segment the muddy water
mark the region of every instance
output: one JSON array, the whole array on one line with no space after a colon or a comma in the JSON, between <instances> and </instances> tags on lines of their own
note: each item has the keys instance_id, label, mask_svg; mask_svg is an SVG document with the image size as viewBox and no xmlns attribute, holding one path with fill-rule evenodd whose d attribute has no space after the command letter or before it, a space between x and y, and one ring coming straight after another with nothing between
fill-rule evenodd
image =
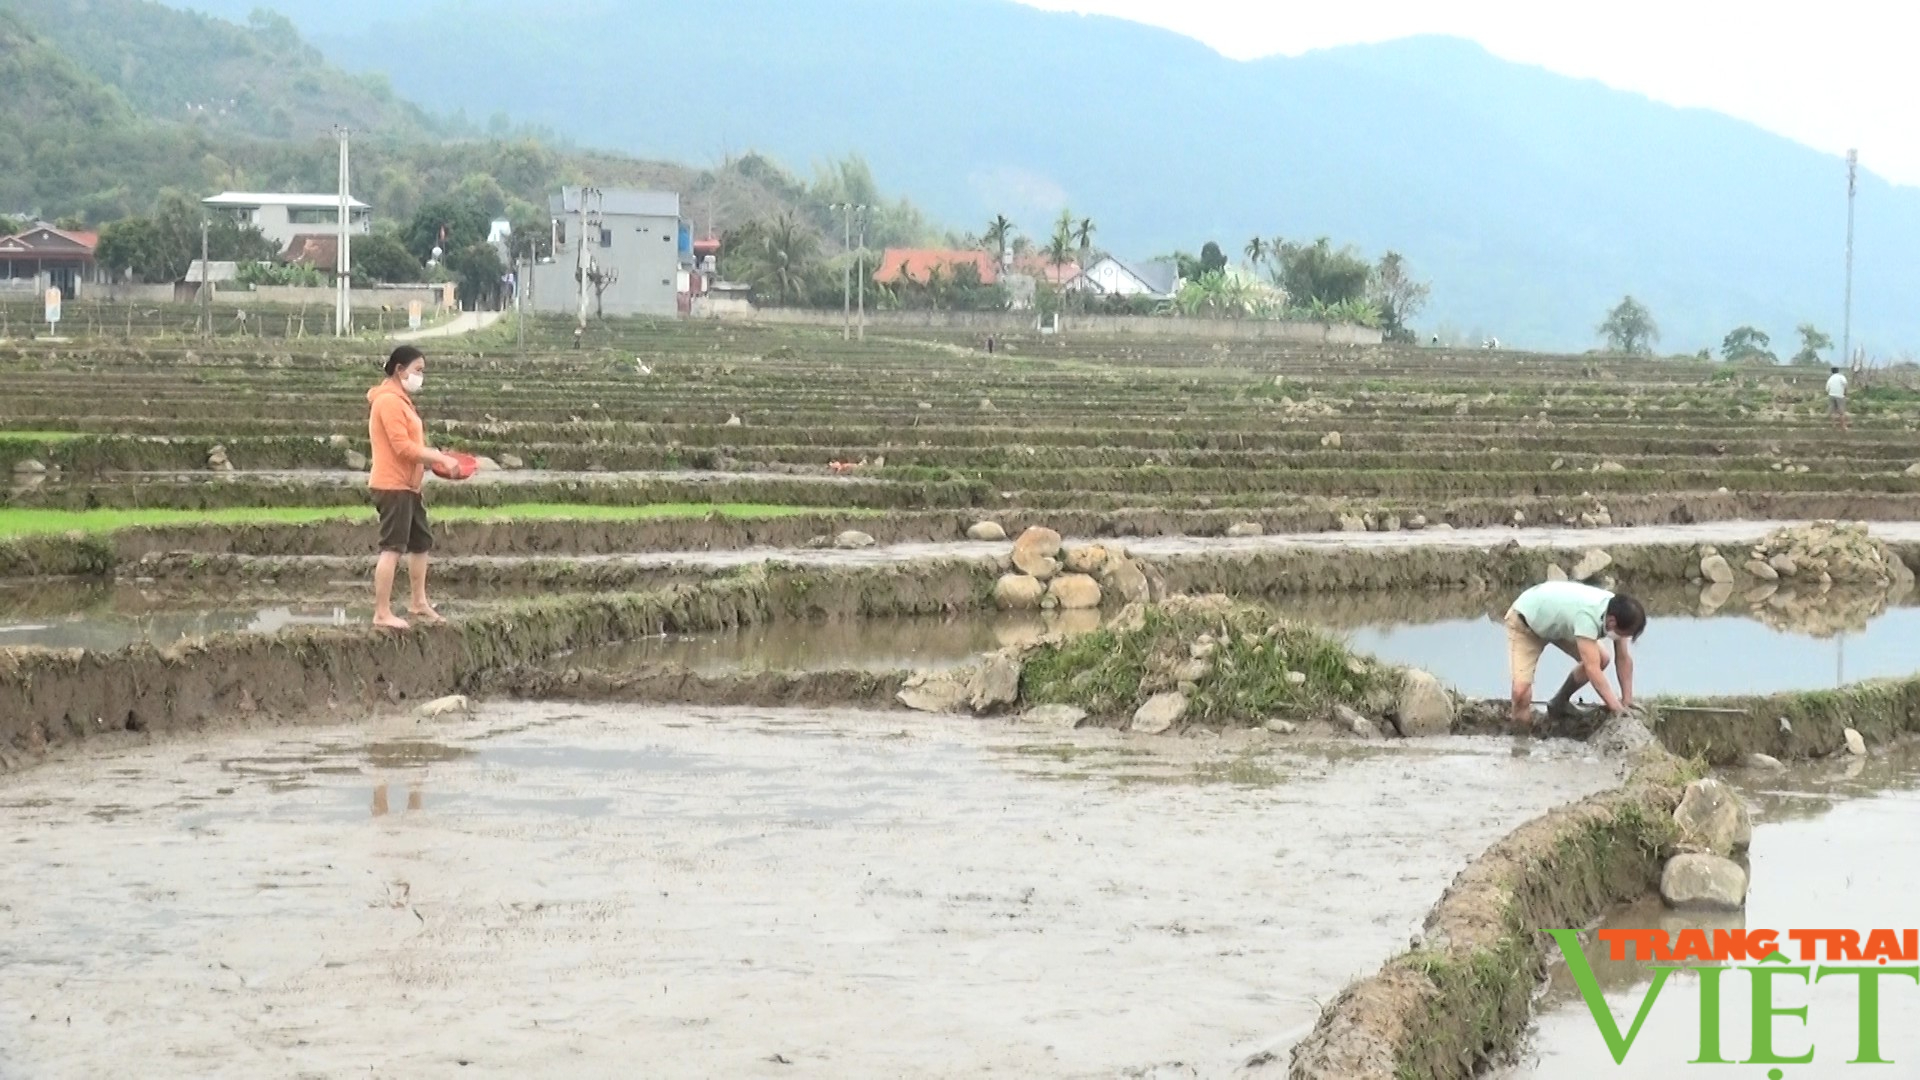
<instances>
[{"instance_id":1,"label":"muddy water","mask_svg":"<svg viewBox=\"0 0 1920 1080\"><path fill-rule=\"evenodd\" d=\"M1652 617L1647 633L1634 649L1637 695L1757 694L1827 688L1871 678L1909 676L1920 670L1920 607L1896 607L1874 617L1860 630L1830 634L1774 625L1743 613ZM1355 649L1395 662L1427 669L1472 696L1504 697L1508 681L1505 627L1480 613L1469 616L1416 623L1370 624L1342 628ZM1546 698L1574 668L1572 659L1551 649L1541 662L1536 691Z\"/></svg>"},{"instance_id":2,"label":"muddy water","mask_svg":"<svg viewBox=\"0 0 1920 1080\"><path fill-rule=\"evenodd\" d=\"M1657 614L1637 654L1636 691L1645 695L1759 693L1826 688L1868 678L1912 675L1920 666L1913 642L1920 639L1920 607L1896 607L1876 615L1848 616L1849 631L1834 632L1825 607L1768 622L1743 610L1709 616ZM952 667L1004 646L1029 643L1048 631L1083 633L1101 625L1095 613L1072 613L1084 617L1066 619L994 615L807 622L777 622L710 634L677 635L578 652L567 659L574 665L611 671L662 664L682 665L704 673L840 669L882 671ZM1360 652L1428 670L1473 696L1502 697L1507 691L1505 629L1491 618L1505 610L1505 600L1485 593L1307 595L1272 605L1278 613L1335 630ZM1555 651L1543 659L1539 685L1545 698L1574 665Z\"/></svg>"},{"instance_id":3,"label":"muddy water","mask_svg":"<svg viewBox=\"0 0 1920 1080\"><path fill-rule=\"evenodd\" d=\"M1285 1052L1337 989L1399 949L1460 865L1529 816L1613 782L1605 766L1544 752L1516 759L1506 743L1458 741L1371 750L1202 739L1163 740L850 713L595 709L501 705L451 725L380 721L356 727L166 743L32 770L0 787L0 1075L113 1075L136 1053L153 1075L614 1076L728 1076L1224 1076L1259 1051Z\"/></svg>"},{"instance_id":4,"label":"muddy water","mask_svg":"<svg viewBox=\"0 0 1920 1080\"><path fill-rule=\"evenodd\" d=\"M137 589L107 586L66 588L0 586L0 648L30 646L111 651L139 641L166 646L182 639L227 632L272 633L288 627L350 625L370 621L372 610L367 586L356 582L349 600L345 592L329 597L235 597L147 596ZM484 604L449 600L437 606L451 616L484 608Z\"/></svg>"},{"instance_id":5,"label":"muddy water","mask_svg":"<svg viewBox=\"0 0 1920 1080\"><path fill-rule=\"evenodd\" d=\"M1913 899L1920 885L1920 753L1911 745L1881 758L1815 765L1779 776L1744 774L1733 777L1754 803L1756 823L1751 852L1752 886L1745 913L1703 919L1666 912L1657 900L1613 914L1603 925L1624 928L1774 928L1797 965L1800 951L1784 935L1793 928L1905 929L1915 926ZM1515 1066L1495 1074L1503 1080L1604 1080L1690 1076L1764 1077L1776 1067L1788 1078L1920 1075L1920 986L1888 976L1881 981L1880 1024L1882 1055L1894 1065L1846 1065L1857 1052L1859 1033L1858 979L1829 978L1813 989L1785 976L1774 980L1777 1008L1808 1006L1807 1021L1782 1016L1774 1021L1774 1050L1789 1057L1815 1049L1813 1062L1797 1065L1687 1065L1700 1054L1700 981L1689 972L1676 973L1664 987L1624 1062L1616 1066L1563 964L1554 966L1534 1031ZM1723 976L1722 1057L1737 1061L1751 1054L1751 976L1738 973ZM1652 977L1650 965L1629 961L1594 965L1607 999L1624 1032L1646 996Z\"/></svg>"}]
</instances>

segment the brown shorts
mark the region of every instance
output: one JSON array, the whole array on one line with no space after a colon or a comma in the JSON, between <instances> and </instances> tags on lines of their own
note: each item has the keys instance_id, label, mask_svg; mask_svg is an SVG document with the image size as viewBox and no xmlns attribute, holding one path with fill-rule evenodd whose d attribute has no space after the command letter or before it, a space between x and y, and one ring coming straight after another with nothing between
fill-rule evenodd
<instances>
[{"instance_id":1,"label":"brown shorts","mask_svg":"<svg viewBox=\"0 0 1920 1080\"><path fill-rule=\"evenodd\" d=\"M1510 609L1507 613L1504 622L1507 632L1512 680L1517 685L1532 685L1536 677L1539 660L1549 644L1553 644L1577 659L1577 646L1571 643L1550 643L1534 632L1517 611Z\"/></svg>"},{"instance_id":2,"label":"brown shorts","mask_svg":"<svg viewBox=\"0 0 1920 1080\"><path fill-rule=\"evenodd\" d=\"M427 514L421 494L410 490L376 490L372 494L378 512L379 550L419 554L431 551L433 538L429 530Z\"/></svg>"}]
</instances>

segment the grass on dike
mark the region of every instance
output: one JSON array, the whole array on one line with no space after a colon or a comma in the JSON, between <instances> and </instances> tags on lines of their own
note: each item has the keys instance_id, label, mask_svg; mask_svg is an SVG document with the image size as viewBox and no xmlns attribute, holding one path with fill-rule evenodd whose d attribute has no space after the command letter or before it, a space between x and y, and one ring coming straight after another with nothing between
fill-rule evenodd
<instances>
[{"instance_id":1,"label":"grass on dike","mask_svg":"<svg viewBox=\"0 0 1920 1080\"><path fill-rule=\"evenodd\" d=\"M373 508L319 507L200 509L109 509L82 511L0 509L0 538L75 531L97 533L142 526L289 524L336 520L373 522ZM753 504L662 504L631 506L571 504L513 504L494 507L442 507L429 509L433 521L530 520L622 521L705 517L712 514L733 518L771 518L822 512L820 508ZM855 517L871 512L840 509L832 512Z\"/></svg>"},{"instance_id":2,"label":"grass on dike","mask_svg":"<svg viewBox=\"0 0 1920 1080\"><path fill-rule=\"evenodd\" d=\"M0 431L0 441L17 441L43 443L50 443L70 441L88 437L88 433L49 431L7 431Z\"/></svg>"}]
</instances>

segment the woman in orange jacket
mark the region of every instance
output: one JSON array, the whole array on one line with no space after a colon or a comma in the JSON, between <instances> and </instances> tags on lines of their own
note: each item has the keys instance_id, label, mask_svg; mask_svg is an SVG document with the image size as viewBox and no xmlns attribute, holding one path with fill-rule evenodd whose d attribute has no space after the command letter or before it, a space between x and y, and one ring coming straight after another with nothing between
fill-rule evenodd
<instances>
[{"instance_id":1,"label":"woman in orange jacket","mask_svg":"<svg viewBox=\"0 0 1920 1080\"><path fill-rule=\"evenodd\" d=\"M432 626L446 622L429 602L426 589L428 558L433 542L422 494L425 469L430 466L458 470L458 464L452 458L425 445L424 426L411 398L424 384L425 354L410 345L395 349L385 364L386 379L369 391L371 460L370 486L379 517L379 557L375 574L374 626L405 631L410 625L391 610L391 594L398 563L403 553L407 559L411 592L410 615Z\"/></svg>"}]
</instances>

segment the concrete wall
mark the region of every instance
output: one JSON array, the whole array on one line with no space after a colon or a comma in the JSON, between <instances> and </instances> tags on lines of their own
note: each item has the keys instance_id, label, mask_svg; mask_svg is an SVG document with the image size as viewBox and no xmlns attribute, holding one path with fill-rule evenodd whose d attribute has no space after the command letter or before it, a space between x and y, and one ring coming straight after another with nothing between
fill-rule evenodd
<instances>
[{"instance_id":1,"label":"concrete wall","mask_svg":"<svg viewBox=\"0 0 1920 1080\"><path fill-rule=\"evenodd\" d=\"M1143 335L1201 340L1253 340L1360 345L1379 345L1383 339L1380 330L1354 326L1269 321L1088 315L1062 317L1064 332L1103 335ZM992 333L1034 332L1039 320L1033 313L907 311L903 312L869 312L866 317L869 328L935 329ZM729 305L704 307L700 312L708 317L772 324L836 328L842 325L842 312L768 308L737 311Z\"/></svg>"},{"instance_id":2,"label":"concrete wall","mask_svg":"<svg viewBox=\"0 0 1920 1080\"><path fill-rule=\"evenodd\" d=\"M308 223L293 223L290 208L284 205L269 204L247 211L214 207L213 212L230 214L258 228L264 236L284 250L297 236L311 234L334 235L337 231L337 211L331 220ZM351 211L351 233L357 236L371 234L371 210L355 209Z\"/></svg>"},{"instance_id":3,"label":"concrete wall","mask_svg":"<svg viewBox=\"0 0 1920 1080\"><path fill-rule=\"evenodd\" d=\"M599 299L599 308L608 316L677 316L677 276L680 270L677 218L605 214L603 218L608 243L590 237L589 253L597 265L617 271L618 277ZM575 275L581 241L579 217L566 217L567 244L561 248L554 263L535 266L531 294L536 311L552 313L572 313L578 311L578 286ZM590 289L589 312L596 310Z\"/></svg>"}]
</instances>

